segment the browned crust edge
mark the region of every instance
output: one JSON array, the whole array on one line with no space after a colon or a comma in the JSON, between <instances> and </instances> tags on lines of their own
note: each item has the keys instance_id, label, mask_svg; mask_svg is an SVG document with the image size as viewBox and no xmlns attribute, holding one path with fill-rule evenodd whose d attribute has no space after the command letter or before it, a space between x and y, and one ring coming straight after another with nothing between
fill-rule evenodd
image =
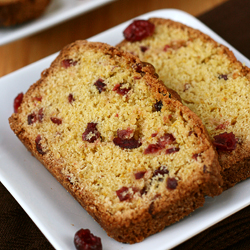
<instances>
[{"instance_id":1,"label":"browned crust edge","mask_svg":"<svg viewBox=\"0 0 250 250\"><path fill-rule=\"evenodd\" d=\"M206 159L204 163L207 167L197 173L196 177L189 181L181 184L173 191L169 197L157 197L146 209L138 209L131 211L126 215L118 216L109 214L101 204L96 204L94 199L91 194L85 190L81 190L77 187L72 185L66 176L61 173L63 165L59 160L55 161L50 153L42 155L37 152L35 142L25 137L25 131L19 127L19 121L18 113L12 115L9 119L10 127L25 146L50 172L72 195L86 210L105 230L109 236L121 242L134 243L139 242L150 235L158 232L162 230L167 226L181 219L199 207L203 205L205 195L213 196L220 194L222 190L220 186L222 184L219 172L220 168L217 158L217 155L211 144L209 137L199 118L190 110L186 107L182 105L178 96L174 91L170 97L167 89L157 78L151 65L144 64L142 69L144 76L156 98L162 100L164 104L174 109L178 107L185 117L185 119L192 119L194 124L194 129L197 135L204 143ZM143 63L137 58L128 53L124 53L106 44L98 43L89 43L85 41L78 41L65 47L60 54L51 65L51 67L43 72L39 81L32 85L26 94L27 95L40 85L50 72L54 70L65 57L66 59L70 50L82 46L89 48L101 49L106 53L111 55L126 56L128 61L132 63ZM18 112L21 113L21 107ZM53 160L56 164L52 164Z\"/></svg>"}]
</instances>

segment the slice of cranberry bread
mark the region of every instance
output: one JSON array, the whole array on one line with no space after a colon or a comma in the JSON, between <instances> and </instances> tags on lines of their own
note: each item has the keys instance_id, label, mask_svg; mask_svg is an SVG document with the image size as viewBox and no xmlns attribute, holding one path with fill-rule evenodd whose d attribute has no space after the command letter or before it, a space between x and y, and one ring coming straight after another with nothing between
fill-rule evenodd
<instances>
[{"instance_id":1,"label":"slice of cranberry bread","mask_svg":"<svg viewBox=\"0 0 250 250\"><path fill-rule=\"evenodd\" d=\"M11 26L23 23L33 19L37 18L42 15L42 14L45 10L51 1L52 0L0 0L0 26Z\"/></svg>"},{"instance_id":2,"label":"slice of cranberry bread","mask_svg":"<svg viewBox=\"0 0 250 250\"><path fill-rule=\"evenodd\" d=\"M247 178L250 176L250 129L249 120L250 100L249 96L250 90L250 69L242 65L228 48L216 42L208 36L199 31L186 26L180 23L169 20L157 18L153 18L143 22L148 23L151 28L151 32L147 32L148 37L140 37L138 33L134 40L129 35L136 29L132 27L141 23L134 23L128 27L124 33L130 41L125 40L116 47L130 52L138 56L142 60L147 61L153 65L166 86L173 89L178 92L185 104L200 117L209 133L210 137L217 149L219 156L219 161L222 168L221 174L224 182L224 189L234 186L238 182Z\"/></svg>"},{"instance_id":3,"label":"slice of cranberry bread","mask_svg":"<svg viewBox=\"0 0 250 250\"><path fill-rule=\"evenodd\" d=\"M135 243L141 241L146 237L162 230L167 226L179 220L204 204L204 195L217 196L221 191L221 178L217 154L201 121L194 113L179 101L179 96L173 91L166 88L158 78L152 65L143 63L136 57L106 44L78 41L64 48L49 68L43 72L39 81L33 85L23 97L20 108L9 119L11 128L22 142L32 153L80 203L106 231L108 235L121 242Z\"/></svg>"}]
</instances>

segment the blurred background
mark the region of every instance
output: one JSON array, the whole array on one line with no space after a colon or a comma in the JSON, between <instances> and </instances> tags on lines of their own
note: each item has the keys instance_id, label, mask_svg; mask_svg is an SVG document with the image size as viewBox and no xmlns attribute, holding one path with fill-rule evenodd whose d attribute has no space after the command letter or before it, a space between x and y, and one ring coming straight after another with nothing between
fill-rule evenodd
<instances>
[{"instance_id":1,"label":"blurred background","mask_svg":"<svg viewBox=\"0 0 250 250\"><path fill-rule=\"evenodd\" d=\"M48 29L26 38L4 45L0 46L0 77L47 56L60 50L66 45L78 39L86 39L130 19L142 14L155 10L167 8L173 8L182 10L194 16L198 16L206 12L227 1L228 0L119 0L113 1L107 0L107 4L82 15Z\"/></svg>"}]
</instances>

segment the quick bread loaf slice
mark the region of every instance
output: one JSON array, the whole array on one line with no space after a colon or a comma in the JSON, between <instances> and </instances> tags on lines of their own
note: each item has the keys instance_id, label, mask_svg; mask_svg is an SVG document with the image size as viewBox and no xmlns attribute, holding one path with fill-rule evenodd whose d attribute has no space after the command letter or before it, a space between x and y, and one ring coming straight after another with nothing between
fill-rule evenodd
<instances>
[{"instance_id":1,"label":"quick bread loaf slice","mask_svg":"<svg viewBox=\"0 0 250 250\"><path fill-rule=\"evenodd\" d=\"M52 0L0 0L0 26L11 26L23 23L33 19L37 18L42 15L45 10L51 1Z\"/></svg>"},{"instance_id":2,"label":"quick bread loaf slice","mask_svg":"<svg viewBox=\"0 0 250 250\"><path fill-rule=\"evenodd\" d=\"M65 47L49 68L42 73L40 78L24 95L20 107L9 119L11 128L17 136L32 153L80 203L106 231L108 235L118 241L132 243L139 242L148 236L158 232L187 215L204 204L204 195L214 196L221 193L221 177L217 154L201 121L192 111L181 103L178 95L173 91L166 88L158 78L152 65L141 62L137 57L106 44L83 41L78 41Z\"/></svg>"},{"instance_id":3,"label":"quick bread loaf slice","mask_svg":"<svg viewBox=\"0 0 250 250\"><path fill-rule=\"evenodd\" d=\"M142 60L153 64L160 78L166 86L175 90L181 96L183 103L193 111L200 117L209 133L210 137L217 149L219 156L219 161L222 168L221 174L224 182L224 189L231 187L250 176L250 125L249 121L250 101L250 73L249 69L236 59L233 53L226 47L218 43L208 36L197 30L175 21L158 18L152 18L147 21L155 27L151 36L139 41L132 42L125 40L116 47L130 52L138 56Z\"/></svg>"}]
</instances>

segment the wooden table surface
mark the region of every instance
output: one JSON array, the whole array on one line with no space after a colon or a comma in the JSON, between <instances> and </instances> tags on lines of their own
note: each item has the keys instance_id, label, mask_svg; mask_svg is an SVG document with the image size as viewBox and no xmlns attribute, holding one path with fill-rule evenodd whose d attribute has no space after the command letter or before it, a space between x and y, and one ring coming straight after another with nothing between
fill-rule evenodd
<instances>
[{"instance_id":1,"label":"wooden table surface","mask_svg":"<svg viewBox=\"0 0 250 250\"><path fill-rule=\"evenodd\" d=\"M0 47L0 77L16 70L56 52L62 49L66 45L78 39L86 39L121 23L137 16L154 10L166 8L176 8L187 12L195 16L199 15L228 0L116 0L114 2L107 0L107 4L87 13L65 22L31 36L19 40Z\"/></svg>"}]
</instances>

